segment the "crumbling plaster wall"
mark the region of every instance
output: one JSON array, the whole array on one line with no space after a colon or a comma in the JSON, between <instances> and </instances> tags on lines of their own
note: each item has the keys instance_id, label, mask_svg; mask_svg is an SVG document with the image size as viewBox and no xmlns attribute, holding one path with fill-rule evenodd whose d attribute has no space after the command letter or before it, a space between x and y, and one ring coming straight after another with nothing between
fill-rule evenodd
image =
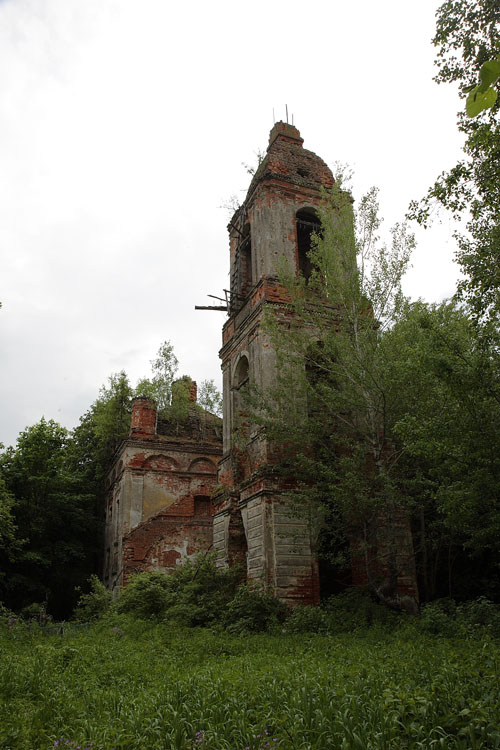
<instances>
[{"instance_id":1,"label":"crumbling plaster wall","mask_svg":"<svg viewBox=\"0 0 500 750\"><path fill-rule=\"evenodd\" d=\"M279 122L271 132L269 149L251 184L244 204L230 221L230 260L233 297L230 316L223 330L222 364L224 393L224 436L223 457L219 465L219 483L224 489L216 499L214 522L214 544L219 565L227 565L234 554L234 535L230 530L241 522L245 532L245 544L240 538L240 556L246 555L248 579L261 580L268 589L289 602L317 603L319 596L317 566L307 523L294 512L287 492L270 470L276 460L272 447L256 426L248 423L242 432L236 413L239 403L236 378L240 358L247 357L249 365L249 381L265 391L276 382L277 356L263 324L264 309L279 317L287 307L288 295L278 278L285 268L296 274L299 268L296 216L301 209L315 209L321 201L321 187L329 187L334 183L330 170L316 155L302 148L302 140L296 128ZM250 226L252 261L252 286L244 299L236 284L241 275L237 265L241 262L239 246L247 226Z\"/></svg>"},{"instance_id":2,"label":"crumbling plaster wall","mask_svg":"<svg viewBox=\"0 0 500 750\"><path fill-rule=\"evenodd\" d=\"M192 438L192 429L188 437L182 434L174 438L165 438L155 433L156 419L152 419L150 403L145 399L138 399L141 403L135 405L130 436L121 444L108 478L106 510L104 580L111 588L126 583L131 573L151 569L170 570L183 559L210 548L212 543L212 504L211 497L217 478L217 466L221 453L220 441L213 435L210 443ZM139 411L147 417L141 422Z\"/></svg>"}]
</instances>

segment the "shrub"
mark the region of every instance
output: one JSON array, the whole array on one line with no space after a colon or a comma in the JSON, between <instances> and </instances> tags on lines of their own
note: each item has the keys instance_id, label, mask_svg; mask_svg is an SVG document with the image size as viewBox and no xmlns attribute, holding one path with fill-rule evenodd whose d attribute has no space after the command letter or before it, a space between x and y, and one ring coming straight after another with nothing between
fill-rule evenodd
<instances>
[{"instance_id":1,"label":"shrub","mask_svg":"<svg viewBox=\"0 0 500 750\"><path fill-rule=\"evenodd\" d=\"M112 599L112 593L100 580L96 575L91 575L88 581L90 588L89 593L80 595L77 605L74 612L74 619L80 622L88 622L97 620L109 609Z\"/></svg>"},{"instance_id":2,"label":"shrub","mask_svg":"<svg viewBox=\"0 0 500 750\"><path fill-rule=\"evenodd\" d=\"M454 601L450 599L440 599L422 606L421 613L418 623L418 629L422 632L434 635L443 635L449 637L458 635L458 627L455 619L456 611L456 605Z\"/></svg>"},{"instance_id":3,"label":"shrub","mask_svg":"<svg viewBox=\"0 0 500 750\"><path fill-rule=\"evenodd\" d=\"M115 606L118 611L129 613L142 618L157 617L188 626L207 625L222 619L224 608L233 597L241 577L241 571L235 567L221 570L216 568L213 555L199 555L192 560L188 559L171 573L157 572L141 573L132 577L130 583L123 591Z\"/></svg>"},{"instance_id":4,"label":"shrub","mask_svg":"<svg viewBox=\"0 0 500 750\"><path fill-rule=\"evenodd\" d=\"M286 631L292 633L327 633L329 628L328 622L328 618L324 608L316 606L296 606L292 612L286 623Z\"/></svg>"},{"instance_id":5,"label":"shrub","mask_svg":"<svg viewBox=\"0 0 500 750\"><path fill-rule=\"evenodd\" d=\"M239 586L233 599L227 604L224 617L224 623L228 630L233 632L250 631L265 631L271 626L284 621L288 613L287 607L277 597L246 584Z\"/></svg>"},{"instance_id":6,"label":"shrub","mask_svg":"<svg viewBox=\"0 0 500 750\"><path fill-rule=\"evenodd\" d=\"M51 621L52 617L48 615L46 610L47 608L46 602L34 602L24 607L21 611L21 617L26 620L38 620L39 624L44 624Z\"/></svg>"},{"instance_id":7,"label":"shrub","mask_svg":"<svg viewBox=\"0 0 500 750\"><path fill-rule=\"evenodd\" d=\"M165 612L165 619L189 626L208 625L222 620L224 615L224 609L234 596L242 577L240 568L236 567L221 569L216 568L214 555L200 555L192 560L188 560L174 572L172 576L175 593L175 599Z\"/></svg>"},{"instance_id":8,"label":"shrub","mask_svg":"<svg viewBox=\"0 0 500 750\"><path fill-rule=\"evenodd\" d=\"M0 626L5 625L12 627L14 623L18 622L18 617L1 602L0 603Z\"/></svg>"},{"instance_id":9,"label":"shrub","mask_svg":"<svg viewBox=\"0 0 500 750\"><path fill-rule=\"evenodd\" d=\"M457 605L453 599L441 599L425 605L422 608L421 616L418 622L418 628L421 632L450 637L482 637L486 634L496 637L500 637L500 607L483 596L475 600L462 603Z\"/></svg>"},{"instance_id":10,"label":"shrub","mask_svg":"<svg viewBox=\"0 0 500 750\"><path fill-rule=\"evenodd\" d=\"M348 590L341 594L332 596L319 607L312 606L300 607L295 608L286 624L286 631L293 633L309 632L320 633L333 633L349 632L372 626L377 626L385 629L392 628L400 621L401 615L376 602L367 591L356 588Z\"/></svg>"},{"instance_id":11,"label":"shrub","mask_svg":"<svg viewBox=\"0 0 500 750\"><path fill-rule=\"evenodd\" d=\"M330 597L323 605L327 616L329 632L347 632L375 625L382 627L393 627L400 621L400 615L386 606L374 600L368 591L358 588L351 588L341 594Z\"/></svg>"},{"instance_id":12,"label":"shrub","mask_svg":"<svg viewBox=\"0 0 500 750\"><path fill-rule=\"evenodd\" d=\"M472 636L477 635L484 635L485 631L494 637L500 637L500 606L485 597L479 597L478 599L462 603L457 606L457 618L463 634Z\"/></svg>"},{"instance_id":13,"label":"shrub","mask_svg":"<svg viewBox=\"0 0 500 750\"><path fill-rule=\"evenodd\" d=\"M168 574L156 571L136 574L132 576L126 588L122 590L119 598L112 607L121 613L129 613L141 618L159 617L164 614L165 610L172 601L172 582Z\"/></svg>"}]
</instances>

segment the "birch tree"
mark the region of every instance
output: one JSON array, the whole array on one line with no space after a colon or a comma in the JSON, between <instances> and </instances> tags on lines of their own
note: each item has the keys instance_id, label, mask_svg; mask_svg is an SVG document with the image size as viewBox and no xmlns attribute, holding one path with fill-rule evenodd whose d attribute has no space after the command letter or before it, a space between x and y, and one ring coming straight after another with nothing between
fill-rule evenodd
<instances>
[{"instance_id":1,"label":"birch tree","mask_svg":"<svg viewBox=\"0 0 500 750\"><path fill-rule=\"evenodd\" d=\"M397 320L402 308L401 279L408 266L414 240L404 224L393 226L389 245L380 241L377 190L372 188L354 212L351 197L338 180L333 190L325 196L320 212L322 231L313 237L310 258L314 269L308 281L287 269L282 270L281 279L290 298L286 315L269 313L266 324L277 356L277 382L268 392L258 394L256 418L270 439L281 446L281 470L294 476L300 487L296 497L298 507L304 508L317 528L327 528L338 544L356 535L365 557L367 577L374 592L388 603L397 603L397 541L391 535L392 520L402 501L393 469L398 460L398 451L391 443L388 433L392 403L388 399L387 379L388 367L379 344L383 333ZM376 520L386 516L384 580L377 578L369 556L370 539Z\"/></svg>"}]
</instances>

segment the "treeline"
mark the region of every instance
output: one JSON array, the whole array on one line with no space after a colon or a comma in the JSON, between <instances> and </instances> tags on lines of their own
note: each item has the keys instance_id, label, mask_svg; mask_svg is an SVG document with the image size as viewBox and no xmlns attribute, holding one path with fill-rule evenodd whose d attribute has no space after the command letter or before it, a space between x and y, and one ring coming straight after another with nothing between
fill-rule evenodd
<instances>
[{"instance_id":1,"label":"treeline","mask_svg":"<svg viewBox=\"0 0 500 750\"><path fill-rule=\"evenodd\" d=\"M395 600L402 542L397 539L401 512L410 523L421 602L448 596L462 601L483 595L499 601L500 593L500 362L498 337L481 338L466 312L452 301L434 305L404 302L393 325L381 332L364 308L356 322L334 308L318 312L320 302L310 308L303 306L300 284L296 312L305 328L284 331L280 325L269 325L279 354L278 383L266 393L248 394L253 416L273 442L286 446L279 471L287 478L299 478L299 488L294 494L296 511L306 515L319 540L319 555L324 561L323 591L338 592L348 579L353 538L357 540L356 552L366 553L366 576L375 595L382 586L387 599ZM298 358L306 362L305 368L297 369ZM315 340L311 345L310 330L315 331ZM307 289L309 300L315 294Z\"/></svg>"},{"instance_id":2,"label":"treeline","mask_svg":"<svg viewBox=\"0 0 500 750\"><path fill-rule=\"evenodd\" d=\"M129 433L132 398L138 395L147 396L155 400L163 414L181 418L187 402L180 391L174 408L171 404L172 386L179 366L171 345L165 341L152 363L152 375L132 387L125 372L111 376L96 400L81 418L77 427L72 432L52 420L43 418L36 424L25 429L19 436L15 447L9 447L0 454L0 600L10 609L32 617L46 612L58 619L69 618L78 600L80 587L84 587L90 575L99 572L101 566L103 509L103 482L111 459L119 443ZM199 388L198 404L214 413L220 412L220 395L212 381L204 381Z\"/></svg>"}]
</instances>

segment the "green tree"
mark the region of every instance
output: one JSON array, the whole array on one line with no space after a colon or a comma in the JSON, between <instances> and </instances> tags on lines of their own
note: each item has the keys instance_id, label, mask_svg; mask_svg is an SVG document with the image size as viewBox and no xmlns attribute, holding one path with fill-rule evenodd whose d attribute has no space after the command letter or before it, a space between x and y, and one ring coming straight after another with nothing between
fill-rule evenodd
<instances>
[{"instance_id":1,"label":"green tree","mask_svg":"<svg viewBox=\"0 0 500 750\"><path fill-rule=\"evenodd\" d=\"M169 341L165 341L160 346L155 359L151 360L152 377L140 380L135 389L135 395L140 396L146 396L152 399L156 402L158 408L161 412L165 412L170 408L172 397L172 387L178 367L178 360L174 353L173 347Z\"/></svg>"},{"instance_id":2,"label":"green tree","mask_svg":"<svg viewBox=\"0 0 500 750\"><path fill-rule=\"evenodd\" d=\"M0 551L7 552L11 547L15 545L16 537L16 528L12 512L14 501L12 494L8 491L2 476L0 476Z\"/></svg>"},{"instance_id":3,"label":"green tree","mask_svg":"<svg viewBox=\"0 0 500 750\"><path fill-rule=\"evenodd\" d=\"M131 404L134 393L125 371L109 376L107 385L102 386L97 399L80 419L80 423L73 432L68 448L68 456L74 470L80 472L93 487L93 491L97 496L102 490L102 482L108 469L110 460L121 440L129 434L131 414Z\"/></svg>"},{"instance_id":4,"label":"green tree","mask_svg":"<svg viewBox=\"0 0 500 750\"><path fill-rule=\"evenodd\" d=\"M485 62L481 67L479 74L480 82L470 90L466 102L466 112L469 117L475 117L486 109L491 109L495 104L497 99L498 93L495 86L500 77L500 54L496 59Z\"/></svg>"},{"instance_id":5,"label":"green tree","mask_svg":"<svg viewBox=\"0 0 500 750\"><path fill-rule=\"evenodd\" d=\"M10 448L2 454L0 462L2 477L9 493L13 496L12 515L18 530L18 538L26 540L12 559L6 562L4 590L6 604L17 610L35 601L40 602L47 601L51 612L58 617L68 616L75 601L74 587L87 578L92 569L94 551L97 537L94 510L94 498L81 474L71 470L67 455L69 436L67 430L51 420L42 419L39 423L27 429L19 435L15 448Z\"/></svg>"},{"instance_id":6,"label":"green tree","mask_svg":"<svg viewBox=\"0 0 500 750\"><path fill-rule=\"evenodd\" d=\"M290 296L290 309L284 317L269 316L268 327L278 359L276 385L269 392L251 397L252 416L281 449L282 472L302 482L296 500L337 560L339 551L349 554L349 541L363 530L366 551L370 549L370 534L381 518L388 532L383 543L387 576L381 582L367 557L366 570L372 588L384 601L396 601L395 580L398 573L398 544L391 523L403 509L411 519L423 599L451 595L462 598L484 594L498 596L498 537L500 530L500 383L497 364L498 336L479 337L467 313L456 304L427 305L407 302L401 295L400 282L413 242L403 226L395 229L391 248L379 245L376 191L361 201L356 216L357 231L353 234L349 197L335 190L322 212L322 237L317 238L310 255L316 269L308 283L291 273L282 277Z\"/></svg>"},{"instance_id":7,"label":"green tree","mask_svg":"<svg viewBox=\"0 0 500 750\"><path fill-rule=\"evenodd\" d=\"M222 416L222 396L212 379L202 381L198 390L198 396L197 400L200 407L210 413L220 417Z\"/></svg>"},{"instance_id":8,"label":"green tree","mask_svg":"<svg viewBox=\"0 0 500 750\"><path fill-rule=\"evenodd\" d=\"M405 326L415 326L413 335L423 351L432 388L426 400L419 401L421 409L434 402L435 414L407 417L405 437L409 456L416 460L409 425L414 424L415 447L420 445L421 475L429 501L428 508L442 529L434 535L434 551L421 549L429 558L443 553L443 539L448 550L450 572L454 558L463 559L460 548L474 558L476 569L484 569L484 587L492 586L492 570L498 563L496 542L498 519L498 468L495 456L499 442L498 397L500 294L500 143L499 103L497 98L500 43L500 7L497 0L449 0L438 9L436 32L433 42L437 48L437 83L456 84L467 103L458 115L458 128L465 136L464 157L455 167L440 176L423 201L411 204L410 215L425 226L436 203L448 210L458 219L467 219L467 233L457 233L458 247L457 258L465 277L459 282L457 298L470 312L474 330L464 312L452 306L439 307L433 310L413 310ZM470 586L470 574L463 570L455 578L461 585ZM448 591L454 582L449 572ZM439 465L433 460L441 455Z\"/></svg>"},{"instance_id":9,"label":"green tree","mask_svg":"<svg viewBox=\"0 0 500 750\"><path fill-rule=\"evenodd\" d=\"M465 311L452 302L429 306L419 302L407 306L394 327L386 332L380 344L388 369L386 379L387 398L392 405L389 421L391 428L391 441L400 454L397 465L398 483L406 498L414 519L414 536L423 598L427 600L438 595L463 598L481 595L498 596L500 591L497 581L499 562L498 537L500 530L500 385L494 355L495 343L478 345L475 329Z\"/></svg>"},{"instance_id":10,"label":"green tree","mask_svg":"<svg viewBox=\"0 0 500 750\"><path fill-rule=\"evenodd\" d=\"M458 113L458 129L465 135L464 158L448 172L442 174L420 204L414 202L410 207L410 216L427 226L433 206L438 203L458 218L468 216L467 233L457 234L458 246L457 259L466 277L459 284L458 292L461 299L466 301L478 323L497 325L500 308L500 142L499 101L497 100L478 117L470 119L463 110ZM433 42L438 49L436 63L438 68L437 83L457 83L462 96L470 95L485 64L493 64L500 50L500 7L497 0L448 0L438 9L436 32ZM487 84L484 90L498 85L491 70L488 78L481 74L481 83Z\"/></svg>"},{"instance_id":11,"label":"green tree","mask_svg":"<svg viewBox=\"0 0 500 750\"><path fill-rule=\"evenodd\" d=\"M9 492L3 478L0 473L0 592L4 591L7 585L6 578L6 572L9 565L15 558L22 544L17 535L17 529L13 513L14 499L13 495Z\"/></svg>"},{"instance_id":12,"label":"green tree","mask_svg":"<svg viewBox=\"0 0 500 750\"><path fill-rule=\"evenodd\" d=\"M338 182L320 210L322 233L314 238L310 258L315 269L308 281L284 270L281 278L289 294L291 315L276 318L271 312L266 323L277 355L277 382L266 394L257 394L252 419L261 423L269 438L282 448L282 470L303 481L296 505L307 510L311 525L317 529L325 526L346 538L358 537L362 550L367 552L374 527L384 514L390 519L402 502L392 468L399 458L389 439L388 428L389 403L387 399L385 377L387 368L379 344L382 334L398 318L403 300L400 283L415 242L403 224L393 228L390 248L380 242L377 191L372 189L361 201L353 222L352 200ZM366 573L373 591L384 601L397 603L398 554L394 523L385 523L384 566L386 573L383 580L376 574L377 563L365 554Z\"/></svg>"},{"instance_id":13,"label":"green tree","mask_svg":"<svg viewBox=\"0 0 500 750\"><path fill-rule=\"evenodd\" d=\"M101 387L98 398L92 407L95 434L100 444L112 450L120 440L128 434L130 428L131 402L134 392L124 371L119 372L121 373L110 375L107 386Z\"/></svg>"},{"instance_id":14,"label":"green tree","mask_svg":"<svg viewBox=\"0 0 500 750\"><path fill-rule=\"evenodd\" d=\"M174 353L173 346L169 341L165 341L159 348L156 358L151 361L152 377L140 379L135 389L135 396L146 396L155 401L162 415L178 421L186 417L189 400L189 385L192 381L190 377L185 375L175 380L178 369L178 360ZM203 380L198 388L197 403L203 409L217 416L222 416L222 397L213 380ZM172 397L175 390L175 398Z\"/></svg>"}]
</instances>

